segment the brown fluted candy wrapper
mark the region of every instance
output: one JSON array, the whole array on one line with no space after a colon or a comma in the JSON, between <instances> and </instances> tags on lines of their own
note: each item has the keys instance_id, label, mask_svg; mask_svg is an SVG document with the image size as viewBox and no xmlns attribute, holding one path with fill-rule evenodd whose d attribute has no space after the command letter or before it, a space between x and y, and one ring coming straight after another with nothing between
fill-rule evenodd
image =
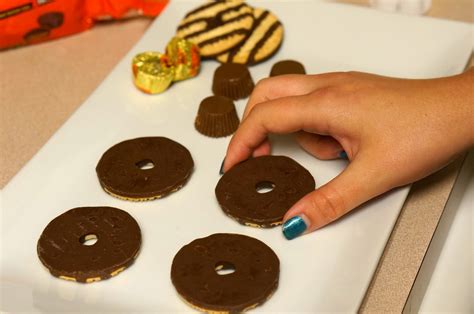
<instances>
[{"instance_id":1,"label":"brown fluted candy wrapper","mask_svg":"<svg viewBox=\"0 0 474 314\"><path fill-rule=\"evenodd\" d=\"M154 94L161 93L169 87L174 78L174 67L170 65L167 56L157 52L144 52L139 54L138 54L133 58L132 65L132 69L134 77L134 82L137 87L145 93Z\"/></svg>"},{"instance_id":2,"label":"brown fluted candy wrapper","mask_svg":"<svg viewBox=\"0 0 474 314\"><path fill-rule=\"evenodd\" d=\"M283 60L274 64L271 69L270 76L271 77L272 77L280 75L295 74L306 74L305 68L304 67L300 62L293 60Z\"/></svg>"},{"instance_id":3,"label":"brown fluted candy wrapper","mask_svg":"<svg viewBox=\"0 0 474 314\"><path fill-rule=\"evenodd\" d=\"M202 134L211 137L222 137L230 135L235 132L239 125L239 119L233 101L227 97L221 96L211 96L206 98L201 102L195 122L195 128Z\"/></svg>"},{"instance_id":4,"label":"brown fluted candy wrapper","mask_svg":"<svg viewBox=\"0 0 474 314\"><path fill-rule=\"evenodd\" d=\"M219 66L215 71L214 76L212 90L215 95L224 96L235 100L248 97L251 93L254 87L254 83L247 67L242 64L230 63L226 63Z\"/></svg>"},{"instance_id":5,"label":"brown fluted candy wrapper","mask_svg":"<svg viewBox=\"0 0 474 314\"><path fill-rule=\"evenodd\" d=\"M194 77L199 73L200 67L200 57L199 50L198 46L191 42L187 40L178 37L174 37L167 45L165 51L169 61L175 68L174 81L178 81L183 80Z\"/></svg>"}]
</instances>

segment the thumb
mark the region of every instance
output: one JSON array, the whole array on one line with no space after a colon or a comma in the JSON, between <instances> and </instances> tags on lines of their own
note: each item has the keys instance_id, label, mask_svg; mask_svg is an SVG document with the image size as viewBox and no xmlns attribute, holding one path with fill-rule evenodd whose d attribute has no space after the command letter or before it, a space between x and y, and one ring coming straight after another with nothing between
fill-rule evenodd
<instances>
[{"instance_id":1,"label":"thumb","mask_svg":"<svg viewBox=\"0 0 474 314\"><path fill-rule=\"evenodd\" d=\"M346 169L334 179L313 192L306 195L288 210L283 219L283 233L286 238L290 240L305 233L311 232L328 224L344 215L359 205L380 194L386 191L382 183L368 160L367 162L360 160L353 160Z\"/></svg>"}]
</instances>

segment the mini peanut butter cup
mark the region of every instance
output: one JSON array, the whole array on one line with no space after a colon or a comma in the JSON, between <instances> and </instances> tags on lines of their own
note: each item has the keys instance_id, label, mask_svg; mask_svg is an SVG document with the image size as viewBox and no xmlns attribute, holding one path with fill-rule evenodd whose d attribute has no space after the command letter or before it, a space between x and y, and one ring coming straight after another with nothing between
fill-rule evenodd
<instances>
[{"instance_id":1,"label":"mini peanut butter cup","mask_svg":"<svg viewBox=\"0 0 474 314\"><path fill-rule=\"evenodd\" d=\"M206 98L201 102L195 122L195 128L202 134L211 137L222 137L230 135L238 128L239 120L233 101L227 97L221 96L211 96Z\"/></svg>"},{"instance_id":2,"label":"mini peanut butter cup","mask_svg":"<svg viewBox=\"0 0 474 314\"><path fill-rule=\"evenodd\" d=\"M270 74L271 77L282 75L293 74L306 74L305 68L304 67L300 62L293 60L283 60L274 64L272 67Z\"/></svg>"},{"instance_id":3,"label":"mini peanut butter cup","mask_svg":"<svg viewBox=\"0 0 474 314\"><path fill-rule=\"evenodd\" d=\"M212 90L215 95L224 96L235 100L248 97L251 93L254 87L254 83L247 67L242 64L230 63L226 63L219 66L215 71L214 76Z\"/></svg>"}]
</instances>

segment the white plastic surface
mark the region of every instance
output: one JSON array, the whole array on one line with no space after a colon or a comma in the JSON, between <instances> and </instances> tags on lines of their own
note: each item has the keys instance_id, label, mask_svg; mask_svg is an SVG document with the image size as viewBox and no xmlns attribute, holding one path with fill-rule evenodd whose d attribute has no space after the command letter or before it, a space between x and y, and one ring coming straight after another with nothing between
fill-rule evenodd
<instances>
[{"instance_id":1,"label":"white plastic surface","mask_svg":"<svg viewBox=\"0 0 474 314\"><path fill-rule=\"evenodd\" d=\"M171 260L180 247L196 238L219 232L241 233L258 238L274 249L281 261L280 285L273 297L255 311L308 311L355 312L359 306L409 188L400 189L377 199L339 221L317 232L293 241L285 241L279 228L264 230L241 226L223 214L215 200L214 188L219 178L218 172L229 138L213 139L202 136L194 130L193 122L200 100L211 94L211 78L217 63L205 62L198 78L176 84L163 94L152 96L141 93L132 85L130 63L136 53L147 50L162 50L172 36L180 18L199 2L174 0L140 40L90 97L5 188L2 195L0 277L0 309L6 311L124 311L191 311L176 294L169 277ZM292 58L304 63L309 73L345 70L356 70L388 75L416 78L443 76L461 72L472 49L471 28L466 24L381 13L373 10L314 1L254 1L274 11L286 26L284 43L276 57L250 69L255 81L267 76L273 63L282 59ZM124 209L137 219L143 234L142 250L134 265L116 277L102 282L84 285L53 278L39 261L36 254L36 242L46 224L56 216L73 207L109 205ZM103 152L116 143L125 139L154 135L166 136L180 142L190 150L195 162L195 169L186 187L164 199L140 203L121 201L106 194L100 187L95 172L95 166ZM274 153L288 155L304 165L314 176L318 187L336 176L347 164L343 161L318 161L302 151L286 137L276 140ZM239 115L244 110L245 100L237 103Z\"/></svg>"},{"instance_id":2,"label":"white plastic surface","mask_svg":"<svg viewBox=\"0 0 474 314\"><path fill-rule=\"evenodd\" d=\"M380 10L392 12L396 12L405 14L420 15L426 13L430 9L431 5L431 0L370 0L370 5L375 8Z\"/></svg>"}]
</instances>

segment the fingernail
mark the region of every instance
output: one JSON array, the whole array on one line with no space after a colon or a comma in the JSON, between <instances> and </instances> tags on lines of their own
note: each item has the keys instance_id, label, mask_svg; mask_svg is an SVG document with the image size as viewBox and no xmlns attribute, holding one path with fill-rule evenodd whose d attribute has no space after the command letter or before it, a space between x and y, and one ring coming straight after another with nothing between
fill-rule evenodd
<instances>
[{"instance_id":1,"label":"fingernail","mask_svg":"<svg viewBox=\"0 0 474 314\"><path fill-rule=\"evenodd\" d=\"M307 228L307 226L305 222L302 217L298 216L295 216L286 221L283 225L283 233L284 235L287 240L291 240L301 235Z\"/></svg>"},{"instance_id":2,"label":"fingernail","mask_svg":"<svg viewBox=\"0 0 474 314\"><path fill-rule=\"evenodd\" d=\"M341 151L339 154L339 157L342 159L348 159L348 156L346 152L345 151Z\"/></svg>"},{"instance_id":3,"label":"fingernail","mask_svg":"<svg viewBox=\"0 0 474 314\"><path fill-rule=\"evenodd\" d=\"M224 158L222 162L220 167L219 174L222 175L224 174L224 169L225 157Z\"/></svg>"}]
</instances>

